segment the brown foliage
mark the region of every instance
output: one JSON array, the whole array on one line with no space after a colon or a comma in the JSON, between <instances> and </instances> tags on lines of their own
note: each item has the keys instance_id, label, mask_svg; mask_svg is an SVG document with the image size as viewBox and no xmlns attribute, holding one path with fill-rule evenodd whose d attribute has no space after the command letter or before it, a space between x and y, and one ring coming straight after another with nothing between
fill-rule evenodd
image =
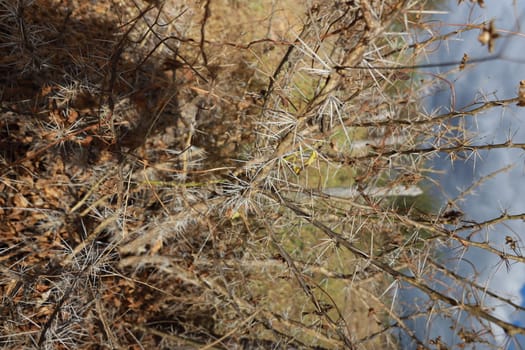
<instances>
[{"instance_id":1,"label":"brown foliage","mask_svg":"<svg viewBox=\"0 0 525 350\"><path fill-rule=\"evenodd\" d=\"M469 146L467 136L457 132L447 121L458 116L452 112L434 118L420 115L409 70L372 70L367 63L413 60L413 46L385 37L385 30L418 19L403 1L317 2L308 7L301 1L268 2L208 1L1 1L0 42L5 53L0 57L2 112L0 116L0 291L2 296L0 345L9 348L397 348L395 330L402 329L420 346L425 346L397 313L388 290L399 282L411 284L436 300L498 324L513 336L522 330L494 319L487 311L463 304L406 273L425 252L428 240L455 239L466 246L476 245L445 225L464 223L453 206L441 216L398 206L368 190L387 182L387 188L416 185L425 178L424 156L437 152L457 154ZM356 186L358 199L330 198L322 189L337 178L337 185ZM355 139L375 136L375 141L359 150L351 148ZM419 142L435 137L437 132L444 143L418 149ZM500 147L522 147L508 143ZM443 268L436 263L433 273Z\"/></svg>"}]
</instances>

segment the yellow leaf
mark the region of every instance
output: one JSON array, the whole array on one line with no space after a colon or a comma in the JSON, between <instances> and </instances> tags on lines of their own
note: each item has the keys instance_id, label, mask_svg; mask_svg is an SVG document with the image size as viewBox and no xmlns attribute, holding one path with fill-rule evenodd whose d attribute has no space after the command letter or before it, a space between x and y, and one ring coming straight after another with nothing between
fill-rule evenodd
<instances>
[{"instance_id":1,"label":"yellow leaf","mask_svg":"<svg viewBox=\"0 0 525 350\"><path fill-rule=\"evenodd\" d=\"M306 167L311 165L316 160L318 155L316 151L312 151L312 152L308 160L306 161L305 166Z\"/></svg>"}]
</instances>

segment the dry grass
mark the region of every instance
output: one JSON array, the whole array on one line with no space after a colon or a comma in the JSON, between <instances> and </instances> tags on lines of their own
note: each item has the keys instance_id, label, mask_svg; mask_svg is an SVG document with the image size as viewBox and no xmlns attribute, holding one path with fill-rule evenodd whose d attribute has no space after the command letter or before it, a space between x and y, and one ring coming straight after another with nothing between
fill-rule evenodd
<instances>
[{"instance_id":1,"label":"dry grass","mask_svg":"<svg viewBox=\"0 0 525 350\"><path fill-rule=\"evenodd\" d=\"M5 250L3 287L10 316L5 322L5 346L84 347L107 344L111 347L144 346L175 346L219 340L215 346L239 344L302 344L306 346L341 347L337 332L357 340L382 330L382 319L371 311L376 303L355 289L383 287L378 281L328 280L329 275L354 276L359 269L351 254L338 252L323 236L298 222L290 228L289 216L247 185L249 180L258 183L296 190L303 181L294 174L304 167L303 162L324 148L325 130L316 137L315 124L305 125L306 119L324 119L331 129L341 122L331 118L339 96L368 84L359 71L342 79L359 82L343 88L302 68L324 69L315 55L332 55L332 59L345 59L344 46L356 45L360 25L356 6L342 5L339 9L317 5L310 8L290 2L249 4L213 1L206 16L205 3L199 5L164 3L156 7L143 3L73 4L68 8L50 0L22 5L4 1L3 6L11 12L11 36L3 41L13 46L2 67L7 76L3 92L4 167L3 172ZM350 169L318 158L309 170L311 184L330 181L333 171L346 172ZM297 145L294 141L272 154L279 134L294 129L307 132ZM305 262L294 271L279 251L283 246L290 250L290 259ZM341 149L348 146L350 129L345 126L338 142ZM328 31L336 33L322 41L324 46L310 46ZM335 303L337 309L325 312L314 308ZM369 344L382 344L389 338L382 336ZM320 26L306 23L319 16ZM306 284L317 291L305 294Z\"/></svg>"},{"instance_id":2,"label":"dry grass","mask_svg":"<svg viewBox=\"0 0 525 350\"><path fill-rule=\"evenodd\" d=\"M366 64L389 66L412 62L419 53L396 33L419 27L418 2L390 0L313 3L300 1L128 1L78 2L1 0L0 42L5 53L0 59L2 110L0 121L0 232L0 287L2 298L0 343L6 348L119 348L221 349L244 348L398 348L397 330L411 334L394 303L399 281L413 281L402 273L427 252L426 236L444 234L441 225L406 207L402 213L388 198L372 196L367 190L376 186L416 185L425 177L425 161L433 152L408 152L433 137L442 121L418 114L417 85L406 73L395 70L361 69ZM333 186L357 186L359 198L329 197L321 191ZM453 146L455 132L442 127L441 147ZM356 145L367 136L375 138L373 145ZM388 142L401 136L403 143ZM416 344L427 347L414 336Z\"/></svg>"}]
</instances>

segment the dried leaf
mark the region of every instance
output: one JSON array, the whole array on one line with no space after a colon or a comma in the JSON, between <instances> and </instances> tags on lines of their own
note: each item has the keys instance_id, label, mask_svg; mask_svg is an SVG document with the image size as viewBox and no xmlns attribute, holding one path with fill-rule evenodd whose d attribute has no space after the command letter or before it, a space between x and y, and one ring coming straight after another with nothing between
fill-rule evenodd
<instances>
[{"instance_id":1,"label":"dried leaf","mask_svg":"<svg viewBox=\"0 0 525 350\"><path fill-rule=\"evenodd\" d=\"M483 45L488 45L489 54L490 53L494 52L495 39L499 37L500 36L496 31L494 24L494 20L491 20L488 25L483 28L479 36L478 37L478 41Z\"/></svg>"},{"instance_id":2,"label":"dried leaf","mask_svg":"<svg viewBox=\"0 0 525 350\"><path fill-rule=\"evenodd\" d=\"M53 91L53 87L49 85L44 85L41 89L40 94L43 98L44 97L48 95Z\"/></svg>"},{"instance_id":3,"label":"dried leaf","mask_svg":"<svg viewBox=\"0 0 525 350\"><path fill-rule=\"evenodd\" d=\"M520 83L518 94L518 101L517 105L520 106L525 106L525 80L521 80Z\"/></svg>"},{"instance_id":4,"label":"dried leaf","mask_svg":"<svg viewBox=\"0 0 525 350\"><path fill-rule=\"evenodd\" d=\"M464 54L460 64L459 69L460 71L464 69L466 66L467 60L468 62L469 57L465 52Z\"/></svg>"},{"instance_id":5,"label":"dried leaf","mask_svg":"<svg viewBox=\"0 0 525 350\"><path fill-rule=\"evenodd\" d=\"M79 115L77 111L74 109L73 108L69 108L67 112L68 113L67 118L68 123L71 124L75 123L78 119Z\"/></svg>"}]
</instances>

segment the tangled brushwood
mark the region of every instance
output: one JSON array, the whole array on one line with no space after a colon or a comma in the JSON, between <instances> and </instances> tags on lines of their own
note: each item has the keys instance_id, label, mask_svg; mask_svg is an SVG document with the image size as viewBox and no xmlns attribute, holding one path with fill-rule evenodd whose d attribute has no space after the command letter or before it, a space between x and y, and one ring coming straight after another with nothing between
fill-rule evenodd
<instances>
[{"instance_id":1,"label":"tangled brushwood","mask_svg":"<svg viewBox=\"0 0 525 350\"><path fill-rule=\"evenodd\" d=\"M0 88L1 95L0 136L0 345L8 349L301 349L360 349L399 348L409 343L426 349L440 346L441 339L419 337L408 323L420 317L454 318L459 311L468 317L454 329L462 346L493 341L493 327L500 327L510 339L525 330L499 318L469 296L460 297L463 290L483 293L484 287L447 269L431 251L437 246L460 244L465 249L474 246L499 254L503 259L524 262L517 250L508 252L460 233L489 223L466 223L452 198L445 212L432 205L423 191L432 184L427 160L444 152L454 159L477 151L457 120L464 115L458 112L427 116L418 105L419 96L434 84L411 69L390 69L411 66L436 38L416 42L414 32L428 30L421 14L426 5L420 0L302 1L248 1L226 0L178 1L110 0L106 1L0 0ZM407 314L397 292L410 286L424 294L419 310ZM434 278L455 282L450 291L429 282ZM489 296L509 305L513 302L495 294ZM499 101L499 106L516 101Z\"/></svg>"}]
</instances>

